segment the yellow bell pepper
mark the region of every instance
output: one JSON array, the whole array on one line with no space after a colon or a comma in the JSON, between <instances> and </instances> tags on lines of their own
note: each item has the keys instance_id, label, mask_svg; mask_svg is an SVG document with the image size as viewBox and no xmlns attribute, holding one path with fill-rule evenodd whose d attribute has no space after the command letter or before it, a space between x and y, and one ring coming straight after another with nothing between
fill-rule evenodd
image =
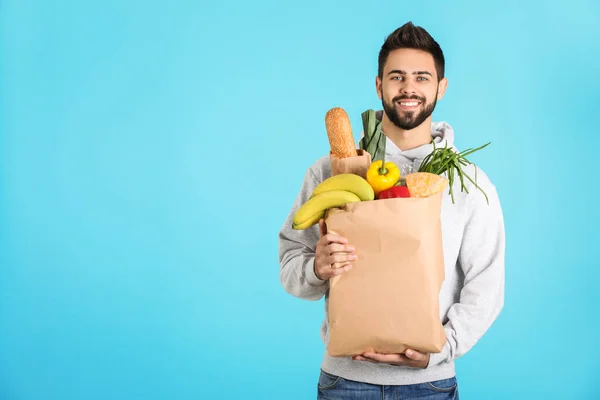
<instances>
[{"instance_id":1,"label":"yellow bell pepper","mask_svg":"<svg viewBox=\"0 0 600 400\"><path fill-rule=\"evenodd\" d=\"M376 196L382 191L393 187L399 180L401 176L401 173L398 167L392 162L386 162L383 160L378 160L371 163L365 177L373 189Z\"/></svg>"}]
</instances>

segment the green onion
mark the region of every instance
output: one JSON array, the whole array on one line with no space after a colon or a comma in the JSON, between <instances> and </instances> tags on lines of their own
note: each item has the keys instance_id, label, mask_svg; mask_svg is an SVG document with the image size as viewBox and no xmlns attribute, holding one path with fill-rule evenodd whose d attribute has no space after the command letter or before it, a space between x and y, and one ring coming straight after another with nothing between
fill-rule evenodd
<instances>
[{"instance_id":1,"label":"green onion","mask_svg":"<svg viewBox=\"0 0 600 400\"><path fill-rule=\"evenodd\" d=\"M484 194L487 202L489 205L489 200L487 195L480 186L476 184L477 176L477 166L475 166L475 181L468 174L463 171L462 167L472 164L466 157L488 146L491 142L488 143L480 147L474 149L470 148L458 153L454 151L451 147L449 148L447 142L444 147L437 148L434 142L434 150L424 158L423 162L419 168L418 172L426 172L439 175L446 173L449 181L449 191L453 203L455 202L453 188L455 173L459 178L461 186L461 192L470 193L465 185L465 178Z\"/></svg>"}]
</instances>

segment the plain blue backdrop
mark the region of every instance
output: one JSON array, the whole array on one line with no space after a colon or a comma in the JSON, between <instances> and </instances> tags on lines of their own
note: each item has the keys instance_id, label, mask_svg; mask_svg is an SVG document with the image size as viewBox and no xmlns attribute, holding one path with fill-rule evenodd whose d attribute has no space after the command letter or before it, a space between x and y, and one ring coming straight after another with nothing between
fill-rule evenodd
<instances>
[{"instance_id":1,"label":"plain blue backdrop","mask_svg":"<svg viewBox=\"0 0 600 400\"><path fill-rule=\"evenodd\" d=\"M340 105L348 111L358 141L363 110L381 107L374 87L378 51L386 35L409 20L426 28L440 42L447 59L448 92L434 113L434 121L445 120L454 127L459 148L473 147L491 141L492 145L472 157L498 186L505 213L507 237L505 310L486 336L457 363L461 399L598 399L600 316L597 173L600 48L600 4L595 0L545 1L373 1L248 1L62 1L5 0L1 3L0 248L0 400L314 399L323 348L319 335L324 303L298 300L285 293L280 283L276 236L299 190L306 168L329 150L323 117L329 108Z\"/></svg>"}]
</instances>

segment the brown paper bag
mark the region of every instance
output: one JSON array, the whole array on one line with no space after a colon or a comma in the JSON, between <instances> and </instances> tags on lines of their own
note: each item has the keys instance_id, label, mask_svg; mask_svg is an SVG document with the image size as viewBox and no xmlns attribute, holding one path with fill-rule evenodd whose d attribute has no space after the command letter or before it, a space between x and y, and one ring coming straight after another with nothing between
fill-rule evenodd
<instances>
[{"instance_id":1,"label":"brown paper bag","mask_svg":"<svg viewBox=\"0 0 600 400\"><path fill-rule=\"evenodd\" d=\"M357 149L358 156L339 158L337 156L330 152L330 160L332 175L335 175L345 173L352 173L360 176L366 179L366 174L371 162L371 155L366 151L361 149Z\"/></svg>"},{"instance_id":2,"label":"brown paper bag","mask_svg":"<svg viewBox=\"0 0 600 400\"><path fill-rule=\"evenodd\" d=\"M358 257L350 271L330 279L330 289L328 306L330 337L327 353L332 356L351 356L366 352L401 353L407 348L429 353L439 353L447 342L439 314L439 293L444 277L444 267L440 213L442 192L427 198L397 198L353 203L327 211L326 222L328 232L344 236L355 249Z\"/></svg>"}]
</instances>

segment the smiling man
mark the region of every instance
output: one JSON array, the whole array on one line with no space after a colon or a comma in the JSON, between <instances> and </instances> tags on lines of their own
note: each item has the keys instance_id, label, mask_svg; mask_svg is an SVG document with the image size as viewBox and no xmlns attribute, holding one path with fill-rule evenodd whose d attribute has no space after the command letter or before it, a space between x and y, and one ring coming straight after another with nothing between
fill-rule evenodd
<instances>
[{"instance_id":1,"label":"smiling man","mask_svg":"<svg viewBox=\"0 0 600 400\"><path fill-rule=\"evenodd\" d=\"M380 51L378 75L376 79L376 85L377 93L382 102L384 112L382 121L384 134L402 150L414 148L431 141L431 117L438 100L442 98L447 86L447 80L444 76L445 62L442 50L427 32L409 23L389 36Z\"/></svg>"},{"instance_id":2,"label":"smiling man","mask_svg":"<svg viewBox=\"0 0 600 400\"><path fill-rule=\"evenodd\" d=\"M445 277L439 296L440 314L447 340L441 353L426 354L410 349L401 354L381 354L367 353L350 357L332 357L324 353L318 385L318 399L459 399L454 361L469 351L487 331L500 313L504 303L504 261L505 243L503 215L495 186L481 169L477 167L477 183L487 195L487 199L471 185L468 193L454 186L454 203L448 193L444 194L441 214ZM410 164L416 170L436 146L450 146L457 151L453 144L454 134L452 127L447 122L432 122L432 114L438 101L443 98L447 87L444 55L439 45L423 28L407 23L388 36L380 51L376 90L384 108L375 114L381 122L386 145L385 155L387 160L400 164ZM318 184L332 175L328 156L324 156L309 167L295 202L279 234L280 277L285 290L293 296L312 301L325 297L325 314L327 310L330 278L348 272L356 258L355 250L346 238L328 233L324 222L305 230L292 230L293 216L301 205L307 201ZM329 324L326 317L320 330L325 346L329 342ZM470 165L463 168L469 176L474 176L476 166ZM402 285L411 283L398 282L398 291L403 290ZM333 268L334 263L346 264L341 268Z\"/></svg>"}]
</instances>

